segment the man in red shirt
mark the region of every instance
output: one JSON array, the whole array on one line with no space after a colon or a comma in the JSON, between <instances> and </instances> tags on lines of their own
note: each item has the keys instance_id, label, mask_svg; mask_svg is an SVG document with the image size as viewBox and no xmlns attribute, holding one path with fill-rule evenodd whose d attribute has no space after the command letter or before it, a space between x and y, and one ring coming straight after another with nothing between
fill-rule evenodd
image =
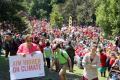
<instances>
[{"instance_id":1,"label":"man in red shirt","mask_svg":"<svg viewBox=\"0 0 120 80\"><path fill-rule=\"evenodd\" d=\"M107 57L105 53L104 54L103 49L102 49L99 51L100 55L99 53L100 59L100 68L98 69L101 74L101 78L103 75L104 72L104 78L106 74L106 63Z\"/></svg>"}]
</instances>

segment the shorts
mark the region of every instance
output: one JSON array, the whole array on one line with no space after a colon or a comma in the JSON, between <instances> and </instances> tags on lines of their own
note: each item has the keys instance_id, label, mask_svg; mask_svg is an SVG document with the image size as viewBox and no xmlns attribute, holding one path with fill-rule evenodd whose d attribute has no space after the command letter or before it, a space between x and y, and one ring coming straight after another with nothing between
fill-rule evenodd
<instances>
[{"instance_id":1,"label":"shorts","mask_svg":"<svg viewBox=\"0 0 120 80\"><path fill-rule=\"evenodd\" d=\"M107 68L105 67L101 67L97 69L99 70L97 71L101 72L105 72Z\"/></svg>"},{"instance_id":2,"label":"shorts","mask_svg":"<svg viewBox=\"0 0 120 80\"><path fill-rule=\"evenodd\" d=\"M60 75L66 74L67 64L62 64L64 65L60 65L60 69L59 74Z\"/></svg>"}]
</instances>

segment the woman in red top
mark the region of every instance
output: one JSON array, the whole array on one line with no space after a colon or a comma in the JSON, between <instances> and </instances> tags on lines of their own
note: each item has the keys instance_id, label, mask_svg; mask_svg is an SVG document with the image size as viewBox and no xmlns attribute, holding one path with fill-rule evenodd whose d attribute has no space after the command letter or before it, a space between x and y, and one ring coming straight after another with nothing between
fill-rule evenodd
<instances>
[{"instance_id":1,"label":"woman in red top","mask_svg":"<svg viewBox=\"0 0 120 80\"><path fill-rule=\"evenodd\" d=\"M101 74L101 78L103 75L104 72L104 78L106 74L106 63L107 57L105 53L104 54L103 49L101 49L100 52L99 57L100 55L100 68L98 69Z\"/></svg>"},{"instance_id":2,"label":"woman in red top","mask_svg":"<svg viewBox=\"0 0 120 80\"><path fill-rule=\"evenodd\" d=\"M32 38L30 34L29 34L25 36L25 43L22 43L19 47L17 53L18 54L23 56L24 57L29 54L31 54L32 57L35 53L33 52L37 51L41 51L40 50L38 45L33 43L32 40ZM25 79L18 79L21 80L33 80L33 78L27 78Z\"/></svg>"},{"instance_id":3,"label":"woman in red top","mask_svg":"<svg viewBox=\"0 0 120 80\"><path fill-rule=\"evenodd\" d=\"M43 53L43 51L46 46L45 39L41 39L41 41L39 43L39 47L42 53Z\"/></svg>"},{"instance_id":4,"label":"woman in red top","mask_svg":"<svg viewBox=\"0 0 120 80\"><path fill-rule=\"evenodd\" d=\"M108 66L108 71L110 71L111 67L117 58L115 54L116 53L111 53L110 57L109 68Z\"/></svg>"}]
</instances>

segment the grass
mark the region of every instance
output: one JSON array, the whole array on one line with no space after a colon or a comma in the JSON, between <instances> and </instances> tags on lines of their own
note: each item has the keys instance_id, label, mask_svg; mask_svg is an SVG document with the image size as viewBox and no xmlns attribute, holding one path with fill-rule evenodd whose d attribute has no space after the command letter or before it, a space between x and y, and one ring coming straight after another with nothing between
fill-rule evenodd
<instances>
[{"instance_id":1,"label":"grass","mask_svg":"<svg viewBox=\"0 0 120 80\"><path fill-rule=\"evenodd\" d=\"M9 70L8 67L9 69L8 59L7 61L4 57L0 56L0 77L1 75L0 80L9 80Z\"/></svg>"},{"instance_id":2,"label":"grass","mask_svg":"<svg viewBox=\"0 0 120 80\"><path fill-rule=\"evenodd\" d=\"M74 67L75 71L74 73L78 75L79 75L83 74L83 70L78 68L79 67L74 66L76 67ZM99 76L99 80L105 80L108 79L104 77L100 77L100 73ZM106 77L108 74L107 72Z\"/></svg>"},{"instance_id":3,"label":"grass","mask_svg":"<svg viewBox=\"0 0 120 80\"><path fill-rule=\"evenodd\" d=\"M2 56L0 56L0 80L10 80L9 75L10 77L9 71L9 67L8 60L7 60ZM83 71L83 70L78 68L76 65L74 68L74 73L70 73L67 69L67 76L68 80L80 80L81 75L82 77ZM54 71L50 71L46 68L45 67L45 72L46 76L45 77L41 79L39 78L35 78L35 80L58 80L58 73ZM99 80L105 80L107 79L103 77L99 77ZM100 76L100 75L99 74L99 76Z\"/></svg>"}]
</instances>

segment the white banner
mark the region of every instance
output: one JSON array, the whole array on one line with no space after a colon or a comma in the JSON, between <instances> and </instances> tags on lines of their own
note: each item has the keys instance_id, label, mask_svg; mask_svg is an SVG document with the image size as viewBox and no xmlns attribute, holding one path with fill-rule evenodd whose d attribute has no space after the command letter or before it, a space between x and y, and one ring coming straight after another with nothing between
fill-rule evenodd
<instances>
[{"instance_id":1,"label":"white banner","mask_svg":"<svg viewBox=\"0 0 120 80\"><path fill-rule=\"evenodd\" d=\"M11 80L21 79L28 78L36 77L45 76L44 68L43 55L40 51L36 51L34 55L33 56L29 55L27 55L24 57L20 55L14 56L10 56L9 59L10 75Z\"/></svg>"}]
</instances>

